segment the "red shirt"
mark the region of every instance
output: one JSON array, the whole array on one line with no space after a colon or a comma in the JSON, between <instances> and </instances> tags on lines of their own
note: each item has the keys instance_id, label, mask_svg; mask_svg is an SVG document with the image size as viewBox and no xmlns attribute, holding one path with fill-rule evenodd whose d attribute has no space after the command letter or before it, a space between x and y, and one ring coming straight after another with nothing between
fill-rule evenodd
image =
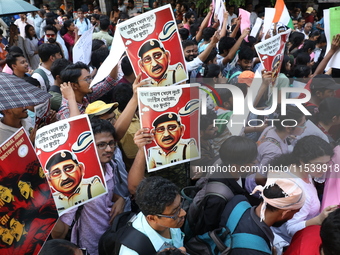
<instances>
[{"instance_id":1,"label":"red shirt","mask_svg":"<svg viewBox=\"0 0 340 255\"><path fill-rule=\"evenodd\" d=\"M319 225L313 225L305 228L299 231L294 235L290 245L286 252L285 251L284 255L320 255L320 246L322 242L321 243L320 230L321 226Z\"/></svg>"}]
</instances>

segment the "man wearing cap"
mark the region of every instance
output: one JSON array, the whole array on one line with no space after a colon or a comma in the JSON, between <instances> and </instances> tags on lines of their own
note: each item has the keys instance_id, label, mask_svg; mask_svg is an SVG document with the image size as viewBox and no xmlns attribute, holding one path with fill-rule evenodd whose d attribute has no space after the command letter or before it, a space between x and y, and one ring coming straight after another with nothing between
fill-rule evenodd
<instances>
[{"instance_id":1,"label":"man wearing cap","mask_svg":"<svg viewBox=\"0 0 340 255\"><path fill-rule=\"evenodd\" d=\"M165 50L161 42L154 39L152 39L145 42L140 48L138 52L139 59L139 65L141 69L145 74L151 78L150 82L152 86L166 86L171 85L177 83L186 79L186 72L183 66L180 62L174 65L170 65L171 56L169 51Z\"/></svg>"},{"instance_id":2,"label":"man wearing cap","mask_svg":"<svg viewBox=\"0 0 340 255\"><path fill-rule=\"evenodd\" d=\"M198 157L198 151L195 139L192 138L188 139L180 139L183 135L185 130L185 126L181 124L180 119L176 113L168 112L157 117L152 124L154 128L151 132L154 134L154 140L158 146L153 147L148 150L148 154L149 168L154 168L180 161L192 158Z\"/></svg>"},{"instance_id":3,"label":"man wearing cap","mask_svg":"<svg viewBox=\"0 0 340 255\"><path fill-rule=\"evenodd\" d=\"M246 233L255 235L261 237L267 244L270 252L274 239L274 235L270 227L273 226L279 226L281 225L293 217L296 212L298 212L305 202L305 196L303 191L294 178L287 178L287 176L276 176L276 178L268 178L265 186L257 186L252 193L254 193L259 191L263 200L257 207L249 207L241 217L235 229L234 234L241 233ZM227 204L222 214L220 225L225 227L233 210L238 204L247 200L245 196L241 195L235 195ZM250 255L269 254L263 251L264 245L258 241L258 250L243 248L244 243L240 248L231 249L230 255L240 255L245 254Z\"/></svg>"},{"instance_id":4,"label":"man wearing cap","mask_svg":"<svg viewBox=\"0 0 340 255\"><path fill-rule=\"evenodd\" d=\"M105 192L105 189L99 177L95 176L87 179L83 178L85 173L85 167L82 163L78 161L75 154L66 150L61 150L52 155L47 161L45 168L47 172L46 177L51 187L56 191L53 195L58 212L62 211L70 207L81 203Z\"/></svg>"}]
</instances>

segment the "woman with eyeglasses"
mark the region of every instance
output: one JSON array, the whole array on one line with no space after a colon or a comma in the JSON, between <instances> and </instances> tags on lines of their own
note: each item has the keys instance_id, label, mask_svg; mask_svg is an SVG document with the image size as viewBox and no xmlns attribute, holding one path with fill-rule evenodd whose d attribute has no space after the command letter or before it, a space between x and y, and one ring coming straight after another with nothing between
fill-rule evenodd
<instances>
[{"instance_id":1,"label":"woman with eyeglasses","mask_svg":"<svg viewBox=\"0 0 340 255\"><path fill-rule=\"evenodd\" d=\"M300 211L294 214L293 218L284 223L279 226L272 227L274 233L281 237L283 240L276 246L280 248L289 245L292 237L296 232L310 225L321 225L323 221L328 215L328 214L336 209L337 205L327 207L320 212L320 206L321 206L316 188L313 181L313 178L320 178L328 171L332 170L334 165L331 159L333 155L333 151L330 145L320 137L311 135L304 137L298 141L294 148L292 153L284 154L270 162L271 166L276 167L283 167L292 177L296 178L298 185L303 189L306 199L304 204Z\"/></svg>"}]
</instances>

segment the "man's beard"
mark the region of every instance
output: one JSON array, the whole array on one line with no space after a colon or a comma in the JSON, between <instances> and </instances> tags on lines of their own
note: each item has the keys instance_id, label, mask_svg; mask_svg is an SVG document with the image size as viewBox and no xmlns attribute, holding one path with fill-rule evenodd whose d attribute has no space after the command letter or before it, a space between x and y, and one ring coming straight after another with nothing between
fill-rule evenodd
<instances>
[{"instance_id":1,"label":"man's beard","mask_svg":"<svg viewBox=\"0 0 340 255\"><path fill-rule=\"evenodd\" d=\"M54 38L48 38L48 42L54 44L52 43L56 43L56 39Z\"/></svg>"}]
</instances>

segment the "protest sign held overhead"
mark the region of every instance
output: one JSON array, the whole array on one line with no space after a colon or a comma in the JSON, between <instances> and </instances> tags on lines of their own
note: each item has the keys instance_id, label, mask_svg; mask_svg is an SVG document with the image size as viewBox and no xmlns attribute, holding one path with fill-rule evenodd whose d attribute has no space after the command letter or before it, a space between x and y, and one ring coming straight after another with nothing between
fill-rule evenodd
<instances>
[{"instance_id":1,"label":"protest sign held overhead","mask_svg":"<svg viewBox=\"0 0 340 255\"><path fill-rule=\"evenodd\" d=\"M199 94L199 90L197 86L183 85L178 86L154 88L138 88L139 112L140 112L141 126L144 128L149 128L150 132L154 134L154 142L145 146L146 159L149 172L158 170L167 167L200 158L199 139L199 115L200 111Z\"/></svg>"},{"instance_id":2,"label":"protest sign held overhead","mask_svg":"<svg viewBox=\"0 0 340 255\"><path fill-rule=\"evenodd\" d=\"M34 149L25 131L21 128L0 146L0 245L1 255L24 254L38 254L44 242L47 238L55 223L58 217L57 210L42 168Z\"/></svg>"},{"instance_id":3,"label":"protest sign held overhead","mask_svg":"<svg viewBox=\"0 0 340 255\"><path fill-rule=\"evenodd\" d=\"M135 74L143 73L142 79L146 79L150 86L167 86L180 83L188 79L183 52L179 35L177 29L176 23L170 5L167 5L140 15L117 25L117 29L120 33L126 49L127 55L132 65Z\"/></svg>"},{"instance_id":4,"label":"protest sign held overhead","mask_svg":"<svg viewBox=\"0 0 340 255\"><path fill-rule=\"evenodd\" d=\"M271 79L272 86L274 86L280 71L284 54L285 44L287 42L291 29L261 42L255 45L255 48L260 59L265 69L272 72L272 81Z\"/></svg>"},{"instance_id":5,"label":"protest sign held overhead","mask_svg":"<svg viewBox=\"0 0 340 255\"><path fill-rule=\"evenodd\" d=\"M95 145L93 141L93 135L87 115L81 115L75 117L60 121L42 128L37 131L35 143L37 154L41 162L49 184L52 191L59 215L61 215L70 209L76 207L94 199L99 196L107 193L105 185L105 180L97 154Z\"/></svg>"},{"instance_id":6,"label":"protest sign held overhead","mask_svg":"<svg viewBox=\"0 0 340 255\"><path fill-rule=\"evenodd\" d=\"M92 47L92 36L94 28L93 26L92 28L84 32L74 46L72 50L73 58L73 63L75 63L79 61L84 63L88 65L90 63L91 59L91 54L89 54L90 51Z\"/></svg>"}]
</instances>

